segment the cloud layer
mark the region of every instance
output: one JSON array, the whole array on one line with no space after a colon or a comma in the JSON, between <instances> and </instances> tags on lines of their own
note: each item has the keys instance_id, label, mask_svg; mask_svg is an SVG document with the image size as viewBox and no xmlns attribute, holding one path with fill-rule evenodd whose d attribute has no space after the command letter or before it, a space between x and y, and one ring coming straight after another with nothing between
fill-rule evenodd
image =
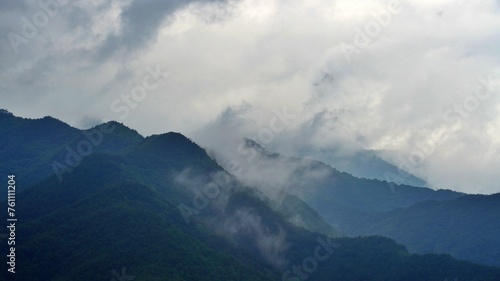
<instances>
[{"instance_id":1,"label":"cloud layer","mask_svg":"<svg viewBox=\"0 0 500 281\"><path fill-rule=\"evenodd\" d=\"M295 117L266 145L280 152L295 155L305 145L321 148L342 147L346 152L361 148L387 151L387 158L426 179L434 186L469 192L500 192L498 169L500 165L500 75L498 46L500 21L498 1L392 1L378 0L360 4L345 0L283 1L246 0L236 1L105 1L7 0L0 3L0 53L0 105L20 116L33 117L52 115L78 127L89 127L105 119L119 120L145 134L180 131L208 145L213 137L208 129L217 123L225 134L257 138L276 113L285 109ZM160 69L161 79L151 80L149 69ZM118 110L115 106L127 106L128 114Z\"/></svg>"}]
</instances>

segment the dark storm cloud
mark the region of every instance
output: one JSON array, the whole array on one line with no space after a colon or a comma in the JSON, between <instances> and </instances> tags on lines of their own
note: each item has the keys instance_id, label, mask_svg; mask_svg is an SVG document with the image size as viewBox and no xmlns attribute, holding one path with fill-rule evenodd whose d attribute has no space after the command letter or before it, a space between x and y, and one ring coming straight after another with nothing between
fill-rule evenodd
<instances>
[{"instance_id":1,"label":"dark storm cloud","mask_svg":"<svg viewBox=\"0 0 500 281\"><path fill-rule=\"evenodd\" d=\"M190 4L194 3L225 2L222 0L171 0L167 1L161 0L153 0L149 1L139 0L134 0L131 4L122 11L121 16L122 24L121 28L122 30L119 35L113 35L107 38L100 47L98 55L98 59L106 58L114 54L117 50L122 50L126 52L133 52L142 48L156 39L160 27L168 17L180 9Z\"/></svg>"}]
</instances>

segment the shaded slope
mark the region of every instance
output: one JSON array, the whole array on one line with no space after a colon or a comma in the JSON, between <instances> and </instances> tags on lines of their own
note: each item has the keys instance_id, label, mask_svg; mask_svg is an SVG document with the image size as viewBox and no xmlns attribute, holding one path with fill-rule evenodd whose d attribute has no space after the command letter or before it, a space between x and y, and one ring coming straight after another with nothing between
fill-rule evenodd
<instances>
[{"instance_id":1,"label":"shaded slope","mask_svg":"<svg viewBox=\"0 0 500 281\"><path fill-rule=\"evenodd\" d=\"M365 235L378 234L391 237L404 244L412 251L420 253L449 253L458 258L471 260L480 263L494 265L500 267L500 194L490 195L467 195L456 200L441 202L427 202L416 204L410 207L386 213L378 214L352 222L352 232Z\"/></svg>"},{"instance_id":2,"label":"shaded slope","mask_svg":"<svg viewBox=\"0 0 500 281\"><path fill-rule=\"evenodd\" d=\"M45 216L33 220L22 226L26 231L19 239L26 241L19 248L19 261L17 277L26 280L111 280L110 270L126 267L129 273L137 276L137 280L220 280L226 278L245 280L276 280L270 277L277 276L270 268L254 262L248 257L241 258L223 249L228 247L227 243L185 224L177 209L150 188L130 182L104 187L87 197Z\"/></svg>"},{"instance_id":3,"label":"shaded slope","mask_svg":"<svg viewBox=\"0 0 500 281\"><path fill-rule=\"evenodd\" d=\"M0 117L0 133L5 136L0 141L0 171L4 174L15 174L19 177L18 187L20 191L51 175L59 174L60 181L64 179L65 175L80 163L82 158L96 152L113 153L120 153L128 149L143 139L136 131L132 130L117 122L109 122L87 130L79 130L51 117L45 117L41 119L29 119L17 117L9 113L2 113ZM1 193L0 199L6 199L5 194Z\"/></svg>"},{"instance_id":4,"label":"shaded slope","mask_svg":"<svg viewBox=\"0 0 500 281\"><path fill-rule=\"evenodd\" d=\"M295 227L285 222L281 215L272 211L249 190L229 190L227 203L221 211L215 204L195 217L192 224L187 224L174 203L153 188L135 182L134 178L121 173L127 169L115 156L107 160L105 155L91 155L71 175L81 186L76 186L69 180L60 183L54 179L54 185L41 184L30 189L19 200L18 212L28 216L20 216L19 236L17 277L26 280L110 280L110 270L124 268L139 280L278 280L292 271L295 266L303 267L304 261L312 256L316 249L320 249L323 256L330 254L318 264L317 269L307 274L309 280L439 280L456 276L468 280L473 277L477 280L497 280L500 276L500 271L457 261L445 256L430 256L424 257L408 254L403 247L386 238L335 239L330 243L328 238ZM33 209L31 204L42 206L53 203L52 198L66 198L52 209L42 211ZM104 163L106 175L116 183L106 182L94 164L98 162ZM269 250L283 260L283 264L274 264L264 255ZM276 248L276 239L284 239L284 248ZM36 190L42 190L49 195L45 198L39 198ZM221 224L235 231L221 233ZM249 218L254 218L258 225L250 224Z\"/></svg>"},{"instance_id":5,"label":"shaded slope","mask_svg":"<svg viewBox=\"0 0 500 281\"><path fill-rule=\"evenodd\" d=\"M240 183L224 171L197 145L180 134L170 133L144 139L124 150L94 153L84 158L78 166L60 182L55 175L44 179L34 186L18 194L18 276L22 280L111 280L110 270L126 267L127 273L141 280L296 280L301 274L307 274L307 280L440 280L457 277L464 280L500 280L500 270L457 261L447 256L424 256L410 255L406 250L389 239L380 237L332 239L320 234L312 233L289 223L284 215L272 209L255 191ZM193 213L188 221L180 209L181 203L190 206ZM5 210L1 209L0 216L5 222ZM4 272L7 264L3 261L0 269ZM304 217L318 217L312 213ZM217 180L223 174L225 180Z\"/></svg>"},{"instance_id":6,"label":"shaded slope","mask_svg":"<svg viewBox=\"0 0 500 281\"><path fill-rule=\"evenodd\" d=\"M285 157L275 153L269 152L255 142L247 140L245 154L251 155L250 150L256 155L245 169L250 171L253 166L290 172L287 180L281 189L300 198L315 210L318 214L342 233L353 236L362 235L382 235L390 237L409 247L410 251L420 253L447 253L459 258L490 265L500 266L500 258L498 250L500 246L500 203L495 196L473 196L447 190L435 190L404 185L390 185L384 181L360 179L338 171L318 161ZM308 210L302 210L303 216ZM253 175L258 172L249 172Z\"/></svg>"},{"instance_id":7,"label":"shaded slope","mask_svg":"<svg viewBox=\"0 0 500 281\"><path fill-rule=\"evenodd\" d=\"M37 181L42 179L53 172L50 164L54 157L58 149L69 143L79 135L79 130L51 117L45 117L41 119L28 119L16 117L10 114L0 114L0 133L4 136L0 140L0 170L2 174L13 173L19 176L20 184L20 188L31 185ZM0 194L0 199L5 199L4 194Z\"/></svg>"}]
</instances>

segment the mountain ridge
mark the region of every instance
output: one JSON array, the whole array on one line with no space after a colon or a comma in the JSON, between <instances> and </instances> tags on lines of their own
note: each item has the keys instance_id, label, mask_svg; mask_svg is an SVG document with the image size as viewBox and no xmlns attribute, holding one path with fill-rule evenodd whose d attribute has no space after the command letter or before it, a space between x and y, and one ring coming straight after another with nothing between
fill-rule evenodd
<instances>
[{"instance_id":1,"label":"mountain ridge","mask_svg":"<svg viewBox=\"0 0 500 281\"><path fill-rule=\"evenodd\" d=\"M182 135L169 133L136 141L126 149L96 151L85 157L60 182L56 175L49 173L41 180L18 194L17 208L23 216L19 223L19 241L23 241L18 247L19 266L17 276L26 280L104 280L111 279L110 270L126 267L139 280L218 280L229 278L233 280L291 280L307 275L310 280L330 280L334 278L345 281L364 280L441 280L455 276L468 279L497 280L500 276L500 269L481 266L442 255L412 255L391 239L380 237L350 238L333 238L317 232L312 232L289 222L285 213L274 209L259 196L259 191L240 182L220 166L198 145ZM191 223L187 222L179 209L182 204L189 207ZM308 208L298 208L283 201L292 218L296 209L306 212ZM316 249L321 250L324 258L318 259L313 255ZM317 268L309 271L311 258ZM67 145L78 144L78 140L72 139ZM5 210L0 210L0 217L5 218ZM2 263L1 269L5 271L6 263ZM313 212L307 216L316 217Z\"/></svg>"},{"instance_id":2,"label":"mountain ridge","mask_svg":"<svg viewBox=\"0 0 500 281\"><path fill-rule=\"evenodd\" d=\"M394 184L376 180L361 179L339 171L319 161L313 160L303 160L267 151L260 145L252 141L246 148L254 152L245 151L245 155L253 155L251 163L256 166L272 167L278 171L286 170L287 166L290 175L286 180L294 184L281 188L300 198L316 211L323 218L341 232L349 236L368 235L382 235L390 237L405 245L414 253L450 253L457 257L489 265L500 266L500 258L492 246L500 243L500 230L500 217L491 215L499 212L498 205L490 204L488 208L474 209L464 212L466 206L463 202L477 198L494 199L495 195L476 196L448 190L433 190L428 188ZM473 233L467 227L471 225L478 226L477 222L483 222L484 231ZM309 177L315 171L321 171L322 177ZM464 237L470 243L474 243L475 247L469 247L463 242ZM442 206L434 212L427 206ZM238 157L232 161L245 164L245 159L238 162ZM446 225L453 220L452 227L440 227ZM302 163L290 168L290 163ZM449 212L447 208L456 210L456 214ZM222 163L231 163L231 161L220 161ZM302 181L306 184L297 187ZM482 238L490 242L481 242ZM463 223L461 218L468 218Z\"/></svg>"}]
</instances>

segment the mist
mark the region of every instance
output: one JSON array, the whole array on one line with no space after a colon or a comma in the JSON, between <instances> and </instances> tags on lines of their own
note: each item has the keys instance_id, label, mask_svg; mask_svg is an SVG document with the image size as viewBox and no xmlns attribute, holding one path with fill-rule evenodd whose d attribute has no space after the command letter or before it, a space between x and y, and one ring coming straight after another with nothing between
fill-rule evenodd
<instances>
[{"instance_id":1,"label":"mist","mask_svg":"<svg viewBox=\"0 0 500 281\"><path fill-rule=\"evenodd\" d=\"M293 156L306 156L305 149L313 152L334 150L347 155L361 149L392 152L388 160L425 180L434 188L446 188L471 193L487 193L500 192L498 185L500 114L498 87L500 72L497 48L500 29L499 3L492 0L471 3L467 1L376 1L360 5L347 0L302 2L280 1L176 1L154 5L135 1L62 1L56 9L48 12L36 0L5 1L0 12L0 25L7 35L0 38L0 50L4 59L0 64L0 105L18 116L37 118L50 115L79 128L87 128L106 120L117 120L145 135L177 131L201 141L211 138L209 129L231 111L240 118L241 127L223 134L254 139L270 150ZM282 116L285 109L288 115L294 115L284 129L259 141L259 133L269 126L272 117L279 111ZM159 69L164 78L144 96L138 92L149 74L148 69ZM130 105L126 116L112 106L117 100ZM420 152L421 148L431 141L436 144L431 153ZM36 13L46 15L46 21L34 23Z\"/></svg>"},{"instance_id":2,"label":"mist","mask_svg":"<svg viewBox=\"0 0 500 281\"><path fill-rule=\"evenodd\" d=\"M239 193L248 190L259 191L253 187L244 186L237 180L223 171L216 172L209 178L202 177L188 168L176 175L172 175L176 184L181 188L186 188L192 192L193 197L192 202L187 201L179 204L178 208L188 224L195 220L211 230L217 235L228 239L234 243L250 250L255 249L264 260L276 268L282 268L289 262L284 258L288 245L286 238L286 233L282 227L265 221L260 217L258 206L239 205ZM269 197L264 200L269 201Z\"/></svg>"}]
</instances>

